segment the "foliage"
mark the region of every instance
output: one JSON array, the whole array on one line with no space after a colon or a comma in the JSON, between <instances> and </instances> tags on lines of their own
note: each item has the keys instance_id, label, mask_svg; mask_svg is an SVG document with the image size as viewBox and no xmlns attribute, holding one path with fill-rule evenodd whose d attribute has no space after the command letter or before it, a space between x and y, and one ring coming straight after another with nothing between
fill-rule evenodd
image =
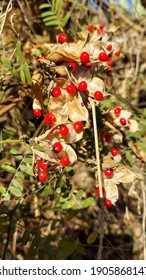
<instances>
[{"instance_id":1,"label":"foliage","mask_svg":"<svg viewBox=\"0 0 146 280\"><path fill-rule=\"evenodd\" d=\"M45 10L41 13L41 16L46 27L47 26L54 26L56 30L57 29L61 29L65 27L71 15L71 13L69 12L66 13L64 17L62 16L63 12L63 0L51 0L53 1L48 1L48 3L42 4L39 7L39 9Z\"/></svg>"}]
</instances>

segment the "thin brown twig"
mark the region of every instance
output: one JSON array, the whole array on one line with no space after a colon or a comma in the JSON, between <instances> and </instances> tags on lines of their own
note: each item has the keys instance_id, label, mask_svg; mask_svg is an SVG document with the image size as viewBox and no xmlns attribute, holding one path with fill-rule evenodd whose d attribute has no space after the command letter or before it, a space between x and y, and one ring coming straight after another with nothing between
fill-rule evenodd
<instances>
[{"instance_id":1,"label":"thin brown twig","mask_svg":"<svg viewBox=\"0 0 146 280\"><path fill-rule=\"evenodd\" d=\"M14 0L10 0L8 4L5 12L3 21L1 26L0 33L0 37L2 34L5 23L8 12L12 9L12 1Z\"/></svg>"}]
</instances>

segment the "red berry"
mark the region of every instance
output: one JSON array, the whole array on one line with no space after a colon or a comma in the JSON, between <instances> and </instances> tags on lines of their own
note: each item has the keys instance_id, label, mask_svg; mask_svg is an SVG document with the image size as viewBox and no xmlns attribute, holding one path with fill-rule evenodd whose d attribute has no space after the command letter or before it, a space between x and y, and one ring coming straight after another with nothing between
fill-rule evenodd
<instances>
[{"instance_id":1,"label":"red berry","mask_svg":"<svg viewBox=\"0 0 146 280\"><path fill-rule=\"evenodd\" d=\"M117 115L119 115L121 111L121 108L120 107L116 107L114 110L114 114Z\"/></svg>"},{"instance_id":2,"label":"red berry","mask_svg":"<svg viewBox=\"0 0 146 280\"><path fill-rule=\"evenodd\" d=\"M127 124L126 123L126 119L124 118L120 118L120 123L123 125Z\"/></svg>"},{"instance_id":3,"label":"red berry","mask_svg":"<svg viewBox=\"0 0 146 280\"><path fill-rule=\"evenodd\" d=\"M105 176L110 177L113 175L113 170L109 168L110 169L105 169L104 172Z\"/></svg>"},{"instance_id":4,"label":"red berry","mask_svg":"<svg viewBox=\"0 0 146 280\"><path fill-rule=\"evenodd\" d=\"M108 51L112 50L112 44L108 44L110 45L107 45L106 49L107 47L107 50L110 50Z\"/></svg>"},{"instance_id":5,"label":"red berry","mask_svg":"<svg viewBox=\"0 0 146 280\"><path fill-rule=\"evenodd\" d=\"M96 194L100 195L98 194L100 194L100 190L98 186L96 189ZM103 195L105 195L105 188L103 186L102 189Z\"/></svg>"},{"instance_id":6,"label":"red berry","mask_svg":"<svg viewBox=\"0 0 146 280\"><path fill-rule=\"evenodd\" d=\"M89 68L93 65L92 64L89 60L89 62L85 63L85 66Z\"/></svg>"},{"instance_id":7,"label":"red berry","mask_svg":"<svg viewBox=\"0 0 146 280\"><path fill-rule=\"evenodd\" d=\"M101 132L100 136L102 137L100 138L105 138L106 136L106 132Z\"/></svg>"},{"instance_id":8,"label":"red berry","mask_svg":"<svg viewBox=\"0 0 146 280\"><path fill-rule=\"evenodd\" d=\"M108 60L107 62L107 66L111 67L112 65L112 61Z\"/></svg>"},{"instance_id":9,"label":"red berry","mask_svg":"<svg viewBox=\"0 0 146 280\"><path fill-rule=\"evenodd\" d=\"M75 70L77 66L76 62L72 61L70 62L69 62L67 66L68 70Z\"/></svg>"},{"instance_id":10,"label":"red berry","mask_svg":"<svg viewBox=\"0 0 146 280\"><path fill-rule=\"evenodd\" d=\"M67 41L67 38L66 34L62 33L58 35L58 41L59 43L63 43Z\"/></svg>"},{"instance_id":11,"label":"red berry","mask_svg":"<svg viewBox=\"0 0 146 280\"><path fill-rule=\"evenodd\" d=\"M70 162L69 157L65 156L67 157L63 157L60 162L61 162L61 165L64 166L68 166Z\"/></svg>"},{"instance_id":12,"label":"red berry","mask_svg":"<svg viewBox=\"0 0 146 280\"><path fill-rule=\"evenodd\" d=\"M56 124L54 123L50 125L50 128L52 128L56 126Z\"/></svg>"},{"instance_id":13,"label":"red berry","mask_svg":"<svg viewBox=\"0 0 146 280\"><path fill-rule=\"evenodd\" d=\"M68 134L69 130L67 126L65 125L63 125L61 126L59 131L62 136L66 136Z\"/></svg>"},{"instance_id":14,"label":"red berry","mask_svg":"<svg viewBox=\"0 0 146 280\"><path fill-rule=\"evenodd\" d=\"M116 57L117 56L120 56L120 50L119 50L115 52Z\"/></svg>"},{"instance_id":15,"label":"red berry","mask_svg":"<svg viewBox=\"0 0 146 280\"><path fill-rule=\"evenodd\" d=\"M81 121L78 121L74 123L73 126L74 130L77 132L79 132L83 127L83 125Z\"/></svg>"},{"instance_id":16,"label":"red berry","mask_svg":"<svg viewBox=\"0 0 146 280\"><path fill-rule=\"evenodd\" d=\"M106 198L104 202L106 207L109 208L113 205L111 201L112 200L107 199Z\"/></svg>"},{"instance_id":17,"label":"red berry","mask_svg":"<svg viewBox=\"0 0 146 280\"><path fill-rule=\"evenodd\" d=\"M38 167L43 170L46 171L48 170L48 162L44 161L45 160L40 160L38 164Z\"/></svg>"},{"instance_id":18,"label":"red berry","mask_svg":"<svg viewBox=\"0 0 146 280\"><path fill-rule=\"evenodd\" d=\"M55 119L55 117L53 113L47 113L45 117L44 118L44 122L47 124L51 124Z\"/></svg>"},{"instance_id":19,"label":"red berry","mask_svg":"<svg viewBox=\"0 0 146 280\"><path fill-rule=\"evenodd\" d=\"M53 97L59 97L61 94L61 89L59 87L55 87L52 92Z\"/></svg>"},{"instance_id":20,"label":"red berry","mask_svg":"<svg viewBox=\"0 0 146 280\"><path fill-rule=\"evenodd\" d=\"M94 98L97 100L102 100L103 98L103 93L100 91L96 91L94 94Z\"/></svg>"},{"instance_id":21,"label":"red berry","mask_svg":"<svg viewBox=\"0 0 146 280\"><path fill-rule=\"evenodd\" d=\"M91 23L90 25L88 25L87 29L89 30L87 31L93 32L94 28L94 27Z\"/></svg>"},{"instance_id":22,"label":"red berry","mask_svg":"<svg viewBox=\"0 0 146 280\"><path fill-rule=\"evenodd\" d=\"M78 89L81 91L86 91L87 87L87 83L85 81L81 81L78 86Z\"/></svg>"},{"instance_id":23,"label":"red berry","mask_svg":"<svg viewBox=\"0 0 146 280\"><path fill-rule=\"evenodd\" d=\"M42 113L40 109L35 109L34 108L33 113L36 117L41 117L42 115Z\"/></svg>"},{"instance_id":24,"label":"red berry","mask_svg":"<svg viewBox=\"0 0 146 280\"><path fill-rule=\"evenodd\" d=\"M60 153L61 152L63 148L61 143L59 142L57 142L53 144L53 148L56 153Z\"/></svg>"},{"instance_id":25,"label":"red berry","mask_svg":"<svg viewBox=\"0 0 146 280\"><path fill-rule=\"evenodd\" d=\"M82 63L86 63L89 62L89 53L85 52L82 52L80 56L80 60Z\"/></svg>"},{"instance_id":26,"label":"red berry","mask_svg":"<svg viewBox=\"0 0 146 280\"><path fill-rule=\"evenodd\" d=\"M74 188L75 191L79 191L80 189L80 187L76 186Z\"/></svg>"},{"instance_id":27,"label":"red berry","mask_svg":"<svg viewBox=\"0 0 146 280\"><path fill-rule=\"evenodd\" d=\"M105 141L108 143L110 143L112 139L111 137L107 135L106 137L105 135Z\"/></svg>"},{"instance_id":28,"label":"red berry","mask_svg":"<svg viewBox=\"0 0 146 280\"><path fill-rule=\"evenodd\" d=\"M41 182L44 182L48 177L48 173L45 171L41 171L38 176L38 180Z\"/></svg>"},{"instance_id":29,"label":"red berry","mask_svg":"<svg viewBox=\"0 0 146 280\"><path fill-rule=\"evenodd\" d=\"M100 28L104 29L103 28L106 26L104 24L100 24Z\"/></svg>"},{"instance_id":30,"label":"red berry","mask_svg":"<svg viewBox=\"0 0 146 280\"><path fill-rule=\"evenodd\" d=\"M73 84L71 84L66 87L66 91L70 94L75 94L76 92L76 86Z\"/></svg>"},{"instance_id":31,"label":"red berry","mask_svg":"<svg viewBox=\"0 0 146 280\"><path fill-rule=\"evenodd\" d=\"M103 28L99 28L98 27L97 32L99 35L103 33Z\"/></svg>"},{"instance_id":32,"label":"red berry","mask_svg":"<svg viewBox=\"0 0 146 280\"><path fill-rule=\"evenodd\" d=\"M42 55L41 58L42 60L46 60L46 55Z\"/></svg>"},{"instance_id":33,"label":"red berry","mask_svg":"<svg viewBox=\"0 0 146 280\"><path fill-rule=\"evenodd\" d=\"M117 156L119 152L120 151L116 148L114 146L111 150L111 152L113 156Z\"/></svg>"},{"instance_id":34,"label":"red berry","mask_svg":"<svg viewBox=\"0 0 146 280\"><path fill-rule=\"evenodd\" d=\"M100 52L102 53L99 53L98 59L101 61L103 61L103 62L108 60L108 55L104 52Z\"/></svg>"},{"instance_id":35,"label":"red berry","mask_svg":"<svg viewBox=\"0 0 146 280\"><path fill-rule=\"evenodd\" d=\"M108 76L112 76L113 72L112 70L108 70L107 73Z\"/></svg>"}]
</instances>

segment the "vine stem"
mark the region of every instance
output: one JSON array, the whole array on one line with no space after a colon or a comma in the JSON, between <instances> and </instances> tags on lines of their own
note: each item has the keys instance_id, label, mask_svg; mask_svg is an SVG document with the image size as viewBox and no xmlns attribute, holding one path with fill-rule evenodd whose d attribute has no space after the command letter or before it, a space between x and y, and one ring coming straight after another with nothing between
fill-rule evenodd
<instances>
[{"instance_id":1,"label":"vine stem","mask_svg":"<svg viewBox=\"0 0 146 280\"><path fill-rule=\"evenodd\" d=\"M98 179L99 193L100 199L103 199L102 182L101 171L100 161L99 144L98 130L97 128L96 111L96 107L95 102L93 99L91 102L92 111L93 123L94 133L95 145L96 157L97 169ZM97 182L96 183L97 185Z\"/></svg>"},{"instance_id":2,"label":"vine stem","mask_svg":"<svg viewBox=\"0 0 146 280\"><path fill-rule=\"evenodd\" d=\"M1 144L10 143L19 143L23 141L19 139L4 139L6 140L1 140L0 142L0 146Z\"/></svg>"}]
</instances>

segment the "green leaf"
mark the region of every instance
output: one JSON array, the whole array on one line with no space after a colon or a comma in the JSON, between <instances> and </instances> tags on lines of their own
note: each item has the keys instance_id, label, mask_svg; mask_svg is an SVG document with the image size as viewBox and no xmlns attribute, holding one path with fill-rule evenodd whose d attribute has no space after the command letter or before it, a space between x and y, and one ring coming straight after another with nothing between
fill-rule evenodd
<instances>
[{"instance_id":1,"label":"green leaf","mask_svg":"<svg viewBox=\"0 0 146 280\"><path fill-rule=\"evenodd\" d=\"M10 199L10 194L9 193L5 193L3 197L4 202L5 201L9 201Z\"/></svg>"},{"instance_id":2,"label":"green leaf","mask_svg":"<svg viewBox=\"0 0 146 280\"><path fill-rule=\"evenodd\" d=\"M98 236L98 233L97 232L93 232L91 233L90 233L87 239L87 242L89 245L94 243Z\"/></svg>"},{"instance_id":3,"label":"green leaf","mask_svg":"<svg viewBox=\"0 0 146 280\"><path fill-rule=\"evenodd\" d=\"M45 4L41 4L39 7L39 9L49 8L51 5L48 3L43 3Z\"/></svg>"},{"instance_id":4,"label":"green leaf","mask_svg":"<svg viewBox=\"0 0 146 280\"><path fill-rule=\"evenodd\" d=\"M75 200L73 199L74 200L67 201L62 205L62 209L65 210L69 209L70 208L75 204Z\"/></svg>"},{"instance_id":5,"label":"green leaf","mask_svg":"<svg viewBox=\"0 0 146 280\"><path fill-rule=\"evenodd\" d=\"M18 197L20 197L22 194L20 190L13 186L10 186L9 189L10 192L14 195Z\"/></svg>"},{"instance_id":6,"label":"green leaf","mask_svg":"<svg viewBox=\"0 0 146 280\"><path fill-rule=\"evenodd\" d=\"M59 194L61 193L61 187L57 187L59 188L56 188L56 193Z\"/></svg>"},{"instance_id":7,"label":"green leaf","mask_svg":"<svg viewBox=\"0 0 146 280\"><path fill-rule=\"evenodd\" d=\"M81 204L82 208L86 208L90 206L94 201L93 197L90 197L81 202Z\"/></svg>"},{"instance_id":8,"label":"green leaf","mask_svg":"<svg viewBox=\"0 0 146 280\"><path fill-rule=\"evenodd\" d=\"M19 79L20 78L19 71L14 68L12 70L12 74L15 78Z\"/></svg>"},{"instance_id":9,"label":"green leaf","mask_svg":"<svg viewBox=\"0 0 146 280\"><path fill-rule=\"evenodd\" d=\"M61 0L56 0L55 5L55 10L57 15L60 16L61 10L63 6L63 1Z\"/></svg>"},{"instance_id":10,"label":"green leaf","mask_svg":"<svg viewBox=\"0 0 146 280\"><path fill-rule=\"evenodd\" d=\"M60 21L58 20L51 20L53 21L46 22L45 25L47 26L51 26L60 25Z\"/></svg>"},{"instance_id":11,"label":"green leaf","mask_svg":"<svg viewBox=\"0 0 146 280\"><path fill-rule=\"evenodd\" d=\"M42 193L42 196L46 198L49 196L52 191L52 189L50 185L46 185Z\"/></svg>"},{"instance_id":12,"label":"green leaf","mask_svg":"<svg viewBox=\"0 0 146 280\"><path fill-rule=\"evenodd\" d=\"M44 147L43 147L40 145L34 145L33 148L38 150L39 151L44 152Z\"/></svg>"},{"instance_id":13,"label":"green leaf","mask_svg":"<svg viewBox=\"0 0 146 280\"><path fill-rule=\"evenodd\" d=\"M32 164L32 160L33 162L32 156L30 157L25 157L23 161L24 162Z\"/></svg>"},{"instance_id":14,"label":"green leaf","mask_svg":"<svg viewBox=\"0 0 146 280\"><path fill-rule=\"evenodd\" d=\"M31 168L25 165L20 165L20 169L28 174L28 175L33 176L34 176L33 172Z\"/></svg>"},{"instance_id":15,"label":"green leaf","mask_svg":"<svg viewBox=\"0 0 146 280\"><path fill-rule=\"evenodd\" d=\"M66 27L65 26L67 23L71 15L70 11L69 13L68 11L67 13L63 19L61 20L62 26L62 27Z\"/></svg>"},{"instance_id":16,"label":"green leaf","mask_svg":"<svg viewBox=\"0 0 146 280\"><path fill-rule=\"evenodd\" d=\"M132 151L128 149L128 150L125 151L125 153L126 157L130 164L132 161L132 155L133 155Z\"/></svg>"},{"instance_id":17,"label":"green leaf","mask_svg":"<svg viewBox=\"0 0 146 280\"><path fill-rule=\"evenodd\" d=\"M17 155L19 153L18 150L14 149L16 148L11 148L9 152L14 155Z\"/></svg>"},{"instance_id":18,"label":"green leaf","mask_svg":"<svg viewBox=\"0 0 146 280\"><path fill-rule=\"evenodd\" d=\"M1 61L3 65L7 68L11 68L11 64L8 58L4 56L1 56Z\"/></svg>"},{"instance_id":19,"label":"green leaf","mask_svg":"<svg viewBox=\"0 0 146 280\"><path fill-rule=\"evenodd\" d=\"M44 17L49 17L51 15L55 15L56 16L54 12L55 11L48 11L41 13L41 15L42 19Z\"/></svg>"},{"instance_id":20,"label":"green leaf","mask_svg":"<svg viewBox=\"0 0 146 280\"><path fill-rule=\"evenodd\" d=\"M23 65L24 72L26 77L27 83L30 85L32 85L32 80L29 69L28 64L25 62Z\"/></svg>"},{"instance_id":21,"label":"green leaf","mask_svg":"<svg viewBox=\"0 0 146 280\"><path fill-rule=\"evenodd\" d=\"M18 179L23 180L24 180L25 177L23 173L19 171L17 171L15 175Z\"/></svg>"},{"instance_id":22,"label":"green leaf","mask_svg":"<svg viewBox=\"0 0 146 280\"><path fill-rule=\"evenodd\" d=\"M5 194L6 190L1 184L0 187L0 194Z\"/></svg>"},{"instance_id":23,"label":"green leaf","mask_svg":"<svg viewBox=\"0 0 146 280\"><path fill-rule=\"evenodd\" d=\"M21 81L24 85L26 83L26 79L24 71L24 65L23 63L20 67L20 75Z\"/></svg>"},{"instance_id":24,"label":"green leaf","mask_svg":"<svg viewBox=\"0 0 146 280\"><path fill-rule=\"evenodd\" d=\"M76 195L75 198L76 196L76 200L80 200L83 196L84 195L84 191L83 190L79 190Z\"/></svg>"},{"instance_id":25,"label":"green leaf","mask_svg":"<svg viewBox=\"0 0 146 280\"><path fill-rule=\"evenodd\" d=\"M17 158L16 159L22 160L23 156L19 154L18 150L17 150L13 148L11 148L9 152L11 152L9 153L13 155Z\"/></svg>"},{"instance_id":26,"label":"green leaf","mask_svg":"<svg viewBox=\"0 0 146 280\"><path fill-rule=\"evenodd\" d=\"M52 15L52 16L44 18L43 17L43 21L45 24L50 21L54 20L58 20L59 19L55 16L57 15Z\"/></svg>"},{"instance_id":27,"label":"green leaf","mask_svg":"<svg viewBox=\"0 0 146 280\"><path fill-rule=\"evenodd\" d=\"M7 172L11 173L15 173L16 171L17 170L13 167L9 165L4 165L6 164L2 165L1 164L1 169L5 170Z\"/></svg>"},{"instance_id":28,"label":"green leaf","mask_svg":"<svg viewBox=\"0 0 146 280\"><path fill-rule=\"evenodd\" d=\"M20 63L23 62L23 54L21 48L21 43L19 40L16 45L16 50L18 58L18 60Z\"/></svg>"},{"instance_id":29,"label":"green leaf","mask_svg":"<svg viewBox=\"0 0 146 280\"><path fill-rule=\"evenodd\" d=\"M71 176L74 176L74 171L72 167L66 166L65 169L67 173Z\"/></svg>"},{"instance_id":30,"label":"green leaf","mask_svg":"<svg viewBox=\"0 0 146 280\"><path fill-rule=\"evenodd\" d=\"M20 192L23 191L23 185L21 185L21 184L17 179L13 179L12 184L13 182L13 184Z\"/></svg>"}]
</instances>

